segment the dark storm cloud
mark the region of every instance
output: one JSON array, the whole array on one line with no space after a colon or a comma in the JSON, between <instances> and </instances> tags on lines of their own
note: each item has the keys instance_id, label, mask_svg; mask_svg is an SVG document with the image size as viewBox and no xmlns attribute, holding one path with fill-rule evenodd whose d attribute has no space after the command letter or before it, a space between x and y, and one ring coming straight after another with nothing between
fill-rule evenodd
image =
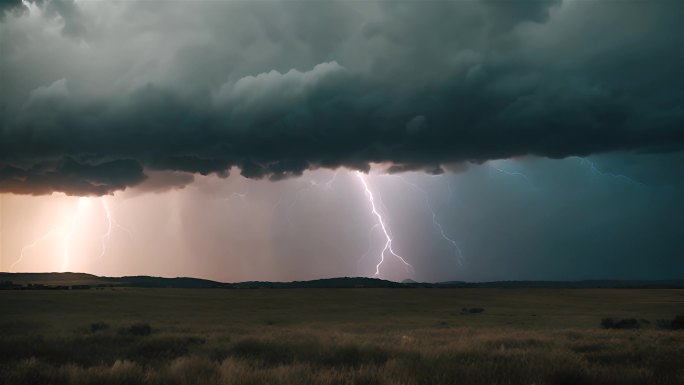
<instances>
[{"instance_id":1,"label":"dark storm cloud","mask_svg":"<svg viewBox=\"0 0 684 385\"><path fill-rule=\"evenodd\" d=\"M183 188L194 182L194 175L188 173L173 171L154 171L146 170L146 178L140 183L136 185L132 193L134 195L144 193L162 193L174 189ZM128 198L133 195L127 194Z\"/></svg>"},{"instance_id":2,"label":"dark storm cloud","mask_svg":"<svg viewBox=\"0 0 684 385\"><path fill-rule=\"evenodd\" d=\"M103 195L114 189L120 189L142 182L146 178L139 163L133 160L120 159L111 161L100 161L96 164L89 164L85 162L80 162L68 157L60 157L54 160L42 160L23 167L11 165L0 165L0 184L8 191L21 194L49 194L55 191L67 191L73 194L82 195Z\"/></svg>"},{"instance_id":3,"label":"dark storm cloud","mask_svg":"<svg viewBox=\"0 0 684 385\"><path fill-rule=\"evenodd\" d=\"M14 11L15 9L19 9L23 7L23 3L19 0L0 0L0 12L10 11Z\"/></svg>"},{"instance_id":4,"label":"dark storm cloud","mask_svg":"<svg viewBox=\"0 0 684 385\"><path fill-rule=\"evenodd\" d=\"M16 16L28 12L30 4L43 8L47 17L59 17L63 23L61 30L66 35L74 37L78 36L85 32L84 25L79 9L74 0L34 0L25 3L21 0L0 0L0 20L6 12L12 13Z\"/></svg>"},{"instance_id":5,"label":"dark storm cloud","mask_svg":"<svg viewBox=\"0 0 684 385\"><path fill-rule=\"evenodd\" d=\"M480 2L314 3L156 3L152 11L149 4L83 5L71 3L37 15L8 16L3 22L3 42L9 55L3 55L3 128L0 139L0 191L37 194L61 191L73 194L102 194L144 181L144 170L226 175L234 165L247 177L279 179L300 175L305 169L345 167L366 170L370 163L386 163L390 171L421 170L439 174L445 165L532 154L554 158L620 150L679 151L684 144L684 112L681 98L684 36L679 32L683 3L671 1L612 3L540 1L516 2L484 1ZM100 12L116 15L86 28L79 15ZM33 31L53 24L59 28L60 34L46 39ZM38 45L36 35L57 45L49 49Z\"/></svg>"}]
</instances>

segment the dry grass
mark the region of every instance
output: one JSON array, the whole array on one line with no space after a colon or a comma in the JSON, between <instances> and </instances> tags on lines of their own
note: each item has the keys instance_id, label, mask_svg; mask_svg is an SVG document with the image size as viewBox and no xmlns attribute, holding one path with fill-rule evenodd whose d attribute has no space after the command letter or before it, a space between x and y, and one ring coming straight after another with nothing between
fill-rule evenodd
<instances>
[{"instance_id":1,"label":"dry grass","mask_svg":"<svg viewBox=\"0 0 684 385\"><path fill-rule=\"evenodd\" d=\"M427 384L552 384L684 384L684 331L658 330L653 322L637 330L607 330L599 327L603 316L645 319L673 318L675 310L681 310L684 298L681 291L583 291L513 290L505 291L479 290L258 290L254 291L144 290L106 293L0 293L0 306L7 311L0 320L0 384ZM462 307L484 307L484 313L462 314Z\"/></svg>"}]
</instances>

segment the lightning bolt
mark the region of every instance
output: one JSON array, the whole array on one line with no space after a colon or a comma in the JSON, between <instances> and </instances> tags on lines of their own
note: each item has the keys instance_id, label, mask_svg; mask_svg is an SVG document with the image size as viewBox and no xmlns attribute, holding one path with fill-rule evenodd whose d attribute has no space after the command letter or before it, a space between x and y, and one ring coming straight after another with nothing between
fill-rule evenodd
<instances>
[{"instance_id":1,"label":"lightning bolt","mask_svg":"<svg viewBox=\"0 0 684 385\"><path fill-rule=\"evenodd\" d=\"M117 222L112 215L110 208L105 198L101 196L100 201L105 213L105 218L107 222L107 230L101 238L101 251L98 258L102 258L107 250L106 246L111 237L113 227L115 226L119 228L125 232L130 236L132 236L131 232L126 228Z\"/></svg>"},{"instance_id":2,"label":"lightning bolt","mask_svg":"<svg viewBox=\"0 0 684 385\"><path fill-rule=\"evenodd\" d=\"M63 229L63 225L54 228L49 231L43 236L38 238L31 243L25 246L21 249L19 258L15 262L11 264L9 269L11 273L15 266L20 263L23 259L26 251L37 246L39 244L53 236L57 232Z\"/></svg>"},{"instance_id":3,"label":"lightning bolt","mask_svg":"<svg viewBox=\"0 0 684 385\"><path fill-rule=\"evenodd\" d=\"M356 174L363 186L365 194L368 199L371 206L371 212L377 219L379 225L386 240L385 245L380 254L380 261L376 266L375 276L379 276L380 272L379 270L385 259L385 253L388 252L404 264L405 268L409 271L409 267L413 271L415 271L412 265L408 263L405 259L395 252L392 247L392 239L382 216L377 210L374 197L363 174L357 170Z\"/></svg>"},{"instance_id":4,"label":"lightning bolt","mask_svg":"<svg viewBox=\"0 0 684 385\"><path fill-rule=\"evenodd\" d=\"M463 255L462 251L455 240L448 236L446 232L440 222L438 221L436 212L433 207L428 194L426 191L417 185L407 180L403 176L398 178L410 186L411 186L422 194L425 200L426 205L431 214L432 221L435 226L438 230L442 238L453 246L455 251L457 261L459 265L463 266Z\"/></svg>"},{"instance_id":5,"label":"lightning bolt","mask_svg":"<svg viewBox=\"0 0 684 385\"><path fill-rule=\"evenodd\" d=\"M247 195L248 194L242 193L238 193L234 192L227 198L233 197L237 197L244 201L246 199Z\"/></svg>"},{"instance_id":6,"label":"lightning bolt","mask_svg":"<svg viewBox=\"0 0 684 385\"><path fill-rule=\"evenodd\" d=\"M80 197L68 222L52 229L26 246L22 247L19 258L15 262L10 265L10 271L14 270L15 266L21 263L29 250L35 247L59 233L62 232L62 248L60 253L62 258L61 271L66 271L70 263L71 257L71 247L77 232L76 225L81 214L86 207L92 203L91 198ZM119 228L131 236L131 232L116 221L105 198L103 197L99 199L102 206L107 224L106 232L100 237L100 252L98 257L101 258L107 253L107 244L111 237L114 227Z\"/></svg>"},{"instance_id":7,"label":"lightning bolt","mask_svg":"<svg viewBox=\"0 0 684 385\"><path fill-rule=\"evenodd\" d=\"M585 158L579 157L574 157L579 159L581 165L589 166L589 167L593 173L598 175L610 177L614 179L623 180L627 182L644 186L644 184L629 177L621 174L616 174L604 172L597 168L595 164L591 161Z\"/></svg>"},{"instance_id":8,"label":"lightning bolt","mask_svg":"<svg viewBox=\"0 0 684 385\"><path fill-rule=\"evenodd\" d=\"M68 231L65 237L63 251L63 259L62 263L61 272L65 272L70 262L70 248L74 233L75 233L75 225L79 215L83 210L88 203L89 203L89 199L81 196L78 200L77 206L74 214L72 217L68 227Z\"/></svg>"},{"instance_id":9,"label":"lightning bolt","mask_svg":"<svg viewBox=\"0 0 684 385\"><path fill-rule=\"evenodd\" d=\"M294 198L287 207L285 211L286 218L288 221L288 223L292 224L292 222L290 218L290 214L293 209L298 202L300 198L300 197L304 191L308 191L315 186L314 181L310 180L308 185L302 188L298 189L296 193Z\"/></svg>"},{"instance_id":10,"label":"lightning bolt","mask_svg":"<svg viewBox=\"0 0 684 385\"><path fill-rule=\"evenodd\" d=\"M240 200L244 203L247 204L247 193L232 192L232 193L228 195L221 198L220 197L220 201L225 201L228 205L234 197Z\"/></svg>"},{"instance_id":11,"label":"lightning bolt","mask_svg":"<svg viewBox=\"0 0 684 385\"><path fill-rule=\"evenodd\" d=\"M101 252L98 258L102 258L106 252L106 245L109 240L111 236L112 226L112 219L111 212L104 198L100 199L102 206L105 211L107 223L107 231L101 238Z\"/></svg>"},{"instance_id":12,"label":"lightning bolt","mask_svg":"<svg viewBox=\"0 0 684 385\"><path fill-rule=\"evenodd\" d=\"M64 228L67 227L67 231L63 239L62 259L61 271L65 271L69 263L70 258L69 251L70 244L72 239L75 227L75 223L79 213L87 202L85 198L79 198L79 199L74 212L68 225L62 225L54 228L28 245L24 246L21 250L19 258L10 266L10 270L13 270L16 265L24 259L26 251L36 246L45 241Z\"/></svg>"},{"instance_id":13,"label":"lightning bolt","mask_svg":"<svg viewBox=\"0 0 684 385\"><path fill-rule=\"evenodd\" d=\"M233 192L227 196L222 198L222 200L228 201L232 198L238 198L243 201L245 201L247 197L247 195L248 194L244 193Z\"/></svg>"},{"instance_id":14,"label":"lightning bolt","mask_svg":"<svg viewBox=\"0 0 684 385\"><path fill-rule=\"evenodd\" d=\"M374 232L379 226L377 223L373 225L369 231L368 238L368 248L359 258L357 262L357 265L370 255L370 253L372 249L373 244L372 240L372 236Z\"/></svg>"},{"instance_id":15,"label":"lightning bolt","mask_svg":"<svg viewBox=\"0 0 684 385\"><path fill-rule=\"evenodd\" d=\"M510 171L503 169L499 167L493 162L489 162L488 165L493 169L501 173L511 176L515 177L519 177L523 179L532 186L533 186L532 182L528 176L520 172L514 171Z\"/></svg>"}]
</instances>

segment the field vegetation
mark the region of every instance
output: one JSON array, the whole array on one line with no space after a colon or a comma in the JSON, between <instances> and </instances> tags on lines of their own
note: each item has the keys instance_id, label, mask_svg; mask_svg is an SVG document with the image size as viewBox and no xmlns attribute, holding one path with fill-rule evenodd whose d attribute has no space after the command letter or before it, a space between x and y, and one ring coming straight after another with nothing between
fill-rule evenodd
<instances>
[{"instance_id":1,"label":"field vegetation","mask_svg":"<svg viewBox=\"0 0 684 385\"><path fill-rule=\"evenodd\" d=\"M684 290L536 289L306 289L276 290L120 289L73 291L0 291L0 384L421 384L558 384L684 384L684 331L674 329L682 320L674 317L684 311Z\"/></svg>"}]
</instances>

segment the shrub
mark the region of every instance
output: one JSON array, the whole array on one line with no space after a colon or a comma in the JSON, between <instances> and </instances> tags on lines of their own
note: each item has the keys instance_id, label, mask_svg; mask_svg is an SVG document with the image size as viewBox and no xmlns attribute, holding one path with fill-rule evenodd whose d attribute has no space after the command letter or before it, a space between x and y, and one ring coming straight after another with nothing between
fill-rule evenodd
<instances>
[{"instance_id":1,"label":"shrub","mask_svg":"<svg viewBox=\"0 0 684 385\"><path fill-rule=\"evenodd\" d=\"M91 332L96 332L105 330L109 329L109 325L101 321L99 322L98 322L90 324L90 328Z\"/></svg>"},{"instance_id":2,"label":"shrub","mask_svg":"<svg viewBox=\"0 0 684 385\"><path fill-rule=\"evenodd\" d=\"M603 318L601 321L601 327L603 327L605 329L610 329L614 328L615 321L611 318Z\"/></svg>"},{"instance_id":3,"label":"shrub","mask_svg":"<svg viewBox=\"0 0 684 385\"><path fill-rule=\"evenodd\" d=\"M684 329L684 316L678 314L673 320L660 319L656 321L656 325L661 329L680 330Z\"/></svg>"},{"instance_id":4,"label":"shrub","mask_svg":"<svg viewBox=\"0 0 684 385\"><path fill-rule=\"evenodd\" d=\"M119 333L124 335L139 336L147 336L151 334L152 330L151 326L146 323L138 323L119 329Z\"/></svg>"},{"instance_id":5,"label":"shrub","mask_svg":"<svg viewBox=\"0 0 684 385\"><path fill-rule=\"evenodd\" d=\"M670 323L670 328L674 330L680 330L684 329L684 316L680 315L674 318Z\"/></svg>"},{"instance_id":6,"label":"shrub","mask_svg":"<svg viewBox=\"0 0 684 385\"><path fill-rule=\"evenodd\" d=\"M461 309L463 313L468 313L475 314L484 312L484 309L479 307L469 308L465 308L465 307Z\"/></svg>"},{"instance_id":7,"label":"shrub","mask_svg":"<svg viewBox=\"0 0 684 385\"><path fill-rule=\"evenodd\" d=\"M605 318L601 320L601 326L606 329L638 329L640 326L638 319L630 318L619 320L615 320L611 318Z\"/></svg>"}]
</instances>

